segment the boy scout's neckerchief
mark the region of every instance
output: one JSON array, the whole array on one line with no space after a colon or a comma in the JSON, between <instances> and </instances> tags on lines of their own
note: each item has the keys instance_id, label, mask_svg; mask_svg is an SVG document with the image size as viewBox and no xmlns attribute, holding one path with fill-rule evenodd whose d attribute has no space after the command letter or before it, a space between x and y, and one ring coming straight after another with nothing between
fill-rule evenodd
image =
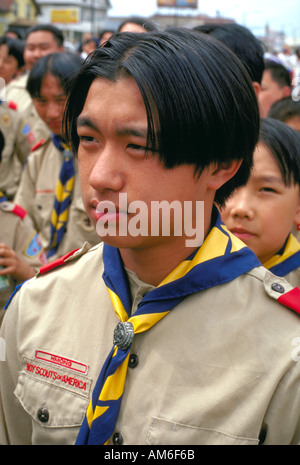
<instances>
[{"instance_id":1,"label":"boy scout's neckerchief","mask_svg":"<svg viewBox=\"0 0 300 465\"><path fill-rule=\"evenodd\" d=\"M5 202L7 202L7 199L5 195L1 190L0 193L0 203Z\"/></svg>"},{"instance_id":2,"label":"boy scout's neckerchief","mask_svg":"<svg viewBox=\"0 0 300 465\"><path fill-rule=\"evenodd\" d=\"M118 415L124 388L131 346L134 335L148 330L166 315L187 296L214 286L231 281L238 276L260 265L256 256L237 238L228 231L221 221L218 214L217 222L210 232L202 246L170 273L161 283L158 287L151 291L142 299L135 313L131 317L131 297L128 279L121 260L118 249L105 245L103 250L104 270L103 277L116 313L120 321L114 332L114 344L105 362L95 386L76 444L107 444L113 432Z\"/></svg>"},{"instance_id":3,"label":"boy scout's neckerchief","mask_svg":"<svg viewBox=\"0 0 300 465\"><path fill-rule=\"evenodd\" d=\"M59 244L64 236L69 210L74 183L74 178L75 174L73 154L63 142L59 136L52 136L53 143L63 154L63 161L55 192L55 198L51 216L51 235L49 247L49 251L46 257L50 257L55 254Z\"/></svg>"},{"instance_id":4,"label":"boy scout's neckerchief","mask_svg":"<svg viewBox=\"0 0 300 465\"><path fill-rule=\"evenodd\" d=\"M273 257L263 264L266 268L274 274L278 276L283 277L300 266L300 243L293 234L290 234L282 250L277 253Z\"/></svg>"}]
</instances>

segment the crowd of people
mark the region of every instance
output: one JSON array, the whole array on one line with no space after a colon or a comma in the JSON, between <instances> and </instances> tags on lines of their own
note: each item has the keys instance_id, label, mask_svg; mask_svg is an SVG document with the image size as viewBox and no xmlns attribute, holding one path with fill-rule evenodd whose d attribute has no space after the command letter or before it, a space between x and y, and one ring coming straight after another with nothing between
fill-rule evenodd
<instances>
[{"instance_id":1,"label":"crowd of people","mask_svg":"<svg viewBox=\"0 0 300 465\"><path fill-rule=\"evenodd\" d=\"M117 31L102 31L98 38L85 36L78 51L65 50L63 33L54 26L40 24L29 29L24 40L10 32L0 38L0 75L2 79L0 110L0 214L2 218L0 238L0 336L4 353L0 355L0 444L109 444L113 445L300 444L300 240L300 98L298 76L299 61L268 57L260 41L244 26L209 24L191 29L168 27L163 30L149 19L132 17L121 23ZM166 236L160 227L157 234L151 234L153 203L168 203L172 226ZM203 203L202 241L189 247L186 241L195 222L199 202ZM181 235L175 232L175 213L171 214L175 203L192 205L190 212L181 216ZM147 207L147 215L134 210L137 200ZM137 224L147 221L147 233L143 235ZM120 195L126 195L128 202L123 208Z\"/></svg>"}]
</instances>

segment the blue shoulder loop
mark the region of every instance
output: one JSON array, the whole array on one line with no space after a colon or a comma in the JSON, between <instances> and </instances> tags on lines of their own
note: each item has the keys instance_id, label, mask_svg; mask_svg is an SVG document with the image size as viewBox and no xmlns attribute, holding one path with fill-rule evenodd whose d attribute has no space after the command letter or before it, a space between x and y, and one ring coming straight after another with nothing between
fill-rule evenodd
<instances>
[{"instance_id":1,"label":"blue shoulder loop","mask_svg":"<svg viewBox=\"0 0 300 465\"><path fill-rule=\"evenodd\" d=\"M14 290L10 296L4 308L6 310L14 296L19 290L22 286L27 280L26 280L20 284L16 286Z\"/></svg>"}]
</instances>

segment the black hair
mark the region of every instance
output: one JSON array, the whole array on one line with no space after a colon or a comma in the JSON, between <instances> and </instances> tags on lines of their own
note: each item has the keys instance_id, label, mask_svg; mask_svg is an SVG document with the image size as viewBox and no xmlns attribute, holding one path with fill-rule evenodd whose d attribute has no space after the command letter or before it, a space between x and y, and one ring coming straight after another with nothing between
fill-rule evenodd
<instances>
[{"instance_id":1,"label":"black hair","mask_svg":"<svg viewBox=\"0 0 300 465\"><path fill-rule=\"evenodd\" d=\"M22 68L25 64L24 57L24 48L25 44L24 41L5 36L1 36L0 39L0 45L6 45L8 48L8 55L12 56L16 59L18 64L18 68Z\"/></svg>"},{"instance_id":2,"label":"black hair","mask_svg":"<svg viewBox=\"0 0 300 465\"><path fill-rule=\"evenodd\" d=\"M272 118L277 119L284 122L288 121L291 118L295 116L300 116L300 100L295 100L290 96L281 99L273 103L268 113L268 117Z\"/></svg>"},{"instance_id":3,"label":"black hair","mask_svg":"<svg viewBox=\"0 0 300 465\"><path fill-rule=\"evenodd\" d=\"M281 64L273 61L271 60L266 60L265 63L265 70L270 72L272 79L281 87L287 86L291 87L291 75L287 68Z\"/></svg>"},{"instance_id":4,"label":"black hair","mask_svg":"<svg viewBox=\"0 0 300 465\"><path fill-rule=\"evenodd\" d=\"M123 26L128 23L133 23L142 26L145 30L147 32L158 31L159 29L158 25L153 21L148 18L144 17L136 16L132 16L125 19L119 26L116 32L120 32Z\"/></svg>"},{"instance_id":5,"label":"black hair","mask_svg":"<svg viewBox=\"0 0 300 465\"><path fill-rule=\"evenodd\" d=\"M234 188L243 184L247 181L252 163L254 149L258 139L260 121L257 100L249 75L238 58L220 42L206 35L182 28L175 28L168 31L142 34L118 33L103 46L90 54L74 82L66 107L65 118L65 132L76 154L79 142L76 127L77 119L83 108L89 88L94 80L99 77L114 81L124 77L133 77L138 85L146 108L148 123L148 146L157 149L161 160L168 169L183 164L194 165L197 175L212 163L218 165L236 160L242 160L242 164L236 175L217 191L215 201L221 205Z\"/></svg>"},{"instance_id":6,"label":"black hair","mask_svg":"<svg viewBox=\"0 0 300 465\"><path fill-rule=\"evenodd\" d=\"M51 74L58 79L66 95L67 95L72 80L79 70L84 60L79 55L72 52L58 52L56 53L49 54L39 59L33 67L29 75L26 88L32 98L40 97L40 93L43 79L47 74Z\"/></svg>"},{"instance_id":7,"label":"black hair","mask_svg":"<svg viewBox=\"0 0 300 465\"><path fill-rule=\"evenodd\" d=\"M15 38L22 40L23 40L23 35L21 31L14 28L9 28L5 31L5 35L9 37L12 37L7 35L7 34L11 33L15 35L14 39Z\"/></svg>"},{"instance_id":8,"label":"black hair","mask_svg":"<svg viewBox=\"0 0 300 465\"><path fill-rule=\"evenodd\" d=\"M28 37L30 33L41 31L50 32L53 36L54 40L56 41L59 48L63 46L64 41L64 37L62 31L54 26L49 24L37 24L29 29L26 33L26 40Z\"/></svg>"},{"instance_id":9,"label":"black hair","mask_svg":"<svg viewBox=\"0 0 300 465\"><path fill-rule=\"evenodd\" d=\"M0 163L2 160L2 153L5 145L5 141L3 133L1 129L0 130Z\"/></svg>"},{"instance_id":10,"label":"black hair","mask_svg":"<svg viewBox=\"0 0 300 465\"><path fill-rule=\"evenodd\" d=\"M222 42L236 54L247 68L250 74L252 81L255 82L261 83L261 81L264 69L264 50L262 45L259 40L255 37L249 29L236 23L229 23L227 24L208 24L194 27L194 30L208 34L214 37Z\"/></svg>"},{"instance_id":11,"label":"black hair","mask_svg":"<svg viewBox=\"0 0 300 465\"><path fill-rule=\"evenodd\" d=\"M292 184L300 184L300 133L281 121L271 118L263 118L261 124L259 142L263 144L270 152L278 166L282 175L283 182L286 186L290 186Z\"/></svg>"}]
</instances>

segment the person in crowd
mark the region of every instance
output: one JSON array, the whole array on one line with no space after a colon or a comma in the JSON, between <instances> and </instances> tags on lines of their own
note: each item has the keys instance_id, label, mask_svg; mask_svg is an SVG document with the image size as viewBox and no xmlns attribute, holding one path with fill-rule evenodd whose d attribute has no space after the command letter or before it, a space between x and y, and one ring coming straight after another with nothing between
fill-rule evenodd
<instances>
[{"instance_id":1,"label":"person in crowd","mask_svg":"<svg viewBox=\"0 0 300 465\"><path fill-rule=\"evenodd\" d=\"M22 168L30 152L30 148L31 146L27 136L24 134L23 130L25 123L21 113L18 110L17 105L13 102L7 102L2 100L0 103L0 129L2 132L5 140L5 144L2 153L2 157L0 175L0 189L5 195L8 200L13 200L17 190L20 180Z\"/></svg>"},{"instance_id":2,"label":"person in crowd","mask_svg":"<svg viewBox=\"0 0 300 465\"><path fill-rule=\"evenodd\" d=\"M24 55L24 45L23 41L4 36L0 37L0 77L4 79L6 85L8 84L23 73L25 68Z\"/></svg>"},{"instance_id":3,"label":"person in crowd","mask_svg":"<svg viewBox=\"0 0 300 465\"><path fill-rule=\"evenodd\" d=\"M279 120L285 123L299 132L300 132L300 100L295 100L290 96L279 100L275 102L271 107L268 113L268 117Z\"/></svg>"},{"instance_id":4,"label":"person in crowd","mask_svg":"<svg viewBox=\"0 0 300 465\"><path fill-rule=\"evenodd\" d=\"M99 39L99 46L100 46L110 38L115 32L114 30L109 29L105 29L101 31L100 31L98 35Z\"/></svg>"},{"instance_id":5,"label":"person in crowd","mask_svg":"<svg viewBox=\"0 0 300 465\"><path fill-rule=\"evenodd\" d=\"M117 31L120 32L133 32L140 33L152 31L157 31L159 28L154 21L150 20L149 18L137 16L133 16L125 19L119 26Z\"/></svg>"},{"instance_id":6,"label":"person in crowd","mask_svg":"<svg viewBox=\"0 0 300 465\"><path fill-rule=\"evenodd\" d=\"M291 79L290 72L282 64L270 61L266 61L261 84L261 90L258 97L259 100L260 112L262 118L266 117L273 103L285 97L290 96L292 91L291 83Z\"/></svg>"},{"instance_id":7,"label":"person in crowd","mask_svg":"<svg viewBox=\"0 0 300 465\"><path fill-rule=\"evenodd\" d=\"M25 42L24 57L26 72L23 76L13 82L7 89L7 99L17 102L22 111L25 111L27 105L31 104L31 100L26 90L26 85L29 73L38 59L50 53L56 52L64 50L63 42L64 40L62 32L59 29L52 25L44 24L39 24L29 29L26 35Z\"/></svg>"},{"instance_id":8,"label":"person in crowd","mask_svg":"<svg viewBox=\"0 0 300 465\"><path fill-rule=\"evenodd\" d=\"M88 39L82 44L82 51L80 55L84 60L90 53L96 49L99 45L98 39L94 37L92 37Z\"/></svg>"},{"instance_id":9,"label":"person in crowd","mask_svg":"<svg viewBox=\"0 0 300 465\"><path fill-rule=\"evenodd\" d=\"M33 65L42 57L52 53L64 51L64 38L61 30L52 25L46 24L38 24L28 30L25 39L24 57L26 72L21 76L9 84L6 89L6 99L17 103L19 110L25 123L22 129L28 140L31 148L35 145L42 139L46 139L49 135L49 131L47 127L37 114L31 98L26 88L28 77Z\"/></svg>"},{"instance_id":10,"label":"person in crowd","mask_svg":"<svg viewBox=\"0 0 300 465\"><path fill-rule=\"evenodd\" d=\"M82 193L86 210L102 241L94 247L85 246L53 263L51 269L43 267L36 277L26 282L11 299L2 325L1 336L6 345L6 361L0 364L0 444L146 444L150 445L243 444L299 444L300 366L297 362L293 340L299 336L299 291L261 266L257 256L222 224L216 204L221 207L236 187L244 185L249 177L254 149L258 140L260 119L256 95L249 74L235 54L214 38L184 28L142 34L118 33L88 57L74 81L66 106L65 131L77 156ZM166 219L170 219L168 233L161 221Z\"/></svg>"},{"instance_id":11,"label":"person in crowd","mask_svg":"<svg viewBox=\"0 0 300 465\"><path fill-rule=\"evenodd\" d=\"M39 116L49 129L51 136L37 144L33 149L27 160L15 198L15 201L27 211L40 235L49 260L53 260L76 247L80 247L87 239L95 245L100 240L86 214L82 202L76 164L72 153L69 149L63 136L62 118L69 87L73 78L78 71L82 63L82 59L72 52L61 52L54 54L50 54L40 59L31 70L27 84L27 89L32 99Z\"/></svg>"},{"instance_id":12,"label":"person in crowd","mask_svg":"<svg viewBox=\"0 0 300 465\"><path fill-rule=\"evenodd\" d=\"M33 227L32 223L25 210L13 202L8 201L4 194L0 189L0 214L1 220L0 243L0 325L5 312L5 305L16 286L25 280L29 279L35 275L39 268L47 262L41 243L40 239ZM1 163L1 158L5 145L5 139L3 133L0 128L0 173L2 168Z\"/></svg>"},{"instance_id":13,"label":"person in crowd","mask_svg":"<svg viewBox=\"0 0 300 465\"><path fill-rule=\"evenodd\" d=\"M10 37L14 39L18 39L23 40L23 33L19 32L21 31L16 29L17 28L10 27L5 31L4 35L7 37Z\"/></svg>"},{"instance_id":14,"label":"person in crowd","mask_svg":"<svg viewBox=\"0 0 300 465\"><path fill-rule=\"evenodd\" d=\"M257 255L262 264L276 275L283 276L293 285L300 287L300 244L291 231L294 225L300 228L300 134L296 131L281 121L270 118L264 118L261 123L260 139L254 154L254 164L251 176L247 184L236 190L227 202L221 213L222 219L230 231L246 243L251 250Z\"/></svg>"},{"instance_id":15,"label":"person in crowd","mask_svg":"<svg viewBox=\"0 0 300 465\"><path fill-rule=\"evenodd\" d=\"M248 28L236 23L230 23L228 24L208 24L197 26L193 29L197 31L208 34L219 40L232 50L239 58L247 69L249 73L257 96L260 92L261 82L264 70L264 51L260 42Z\"/></svg>"}]
</instances>

